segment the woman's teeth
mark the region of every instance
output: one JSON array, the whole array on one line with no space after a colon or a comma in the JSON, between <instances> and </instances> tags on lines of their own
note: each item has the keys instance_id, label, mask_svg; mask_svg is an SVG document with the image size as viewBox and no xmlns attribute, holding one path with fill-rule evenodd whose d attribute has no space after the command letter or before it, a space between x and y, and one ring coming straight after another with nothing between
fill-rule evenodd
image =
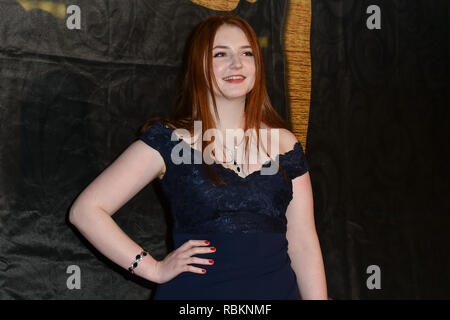
<instances>
[{"instance_id":1,"label":"woman's teeth","mask_svg":"<svg viewBox=\"0 0 450 320\"><path fill-rule=\"evenodd\" d=\"M224 78L225 81L232 80L240 80L245 78L242 76L231 76L229 77Z\"/></svg>"}]
</instances>

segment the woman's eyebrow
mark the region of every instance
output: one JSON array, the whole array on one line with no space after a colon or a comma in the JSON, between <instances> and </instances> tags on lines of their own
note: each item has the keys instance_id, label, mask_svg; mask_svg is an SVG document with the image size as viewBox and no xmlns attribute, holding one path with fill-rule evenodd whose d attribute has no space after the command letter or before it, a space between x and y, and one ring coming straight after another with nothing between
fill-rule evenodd
<instances>
[{"instance_id":1,"label":"woman's eyebrow","mask_svg":"<svg viewBox=\"0 0 450 320\"><path fill-rule=\"evenodd\" d=\"M230 49L230 47L222 45L218 45L213 48L214 49ZM249 45L244 45L246 46L241 46L240 49L242 49L253 48Z\"/></svg>"}]
</instances>

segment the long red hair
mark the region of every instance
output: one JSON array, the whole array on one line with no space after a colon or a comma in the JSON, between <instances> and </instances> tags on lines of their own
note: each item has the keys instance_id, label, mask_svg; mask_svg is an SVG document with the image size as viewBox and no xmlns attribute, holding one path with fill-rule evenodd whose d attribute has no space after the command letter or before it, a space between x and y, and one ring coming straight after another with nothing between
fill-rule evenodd
<instances>
[{"instance_id":1,"label":"long red hair","mask_svg":"<svg viewBox=\"0 0 450 320\"><path fill-rule=\"evenodd\" d=\"M208 101L208 87L213 103L213 107L217 114L217 107L213 88L218 88L213 71L212 62L212 50L216 33L219 28L225 24L239 27L245 34L252 48L255 65L255 81L252 90L247 94L244 114L245 122L243 130L254 129L257 136L257 147L259 151L259 130L262 122L271 128L284 128L290 130L290 128L274 109L271 103L266 89L265 74L262 54L257 37L253 29L243 18L231 13L225 13L218 15L211 16L198 24L191 34L185 54L185 60L182 71L182 75L177 94L175 113L172 119L168 120L159 117L149 120L140 128L141 135L155 122L162 122L173 129L182 128L188 130L193 138L194 126L194 121L201 121L203 134L206 130L215 128ZM202 163L209 179L220 184L226 184L219 176L213 166ZM204 148L214 141L201 141L201 150L203 155ZM249 137L245 135L246 150L248 150ZM286 179L286 174L280 165L280 167ZM206 71L204 62L206 58ZM214 172L210 169L214 168Z\"/></svg>"}]
</instances>

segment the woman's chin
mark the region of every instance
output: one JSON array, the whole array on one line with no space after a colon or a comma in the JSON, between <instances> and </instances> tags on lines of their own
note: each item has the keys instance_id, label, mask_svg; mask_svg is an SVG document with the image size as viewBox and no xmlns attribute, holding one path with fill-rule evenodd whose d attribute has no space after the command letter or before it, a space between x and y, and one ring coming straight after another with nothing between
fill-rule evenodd
<instances>
[{"instance_id":1,"label":"woman's chin","mask_svg":"<svg viewBox=\"0 0 450 320\"><path fill-rule=\"evenodd\" d=\"M225 93L225 95L221 95L217 96L216 94L216 99L223 99L231 101L237 100L235 101L245 100L246 96L247 96L247 92L237 92L235 93Z\"/></svg>"}]
</instances>

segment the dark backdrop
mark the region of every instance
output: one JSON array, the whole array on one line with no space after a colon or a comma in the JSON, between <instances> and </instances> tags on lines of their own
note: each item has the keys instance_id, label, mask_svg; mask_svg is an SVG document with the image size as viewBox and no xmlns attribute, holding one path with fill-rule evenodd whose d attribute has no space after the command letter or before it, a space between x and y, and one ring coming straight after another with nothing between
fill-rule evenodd
<instances>
[{"instance_id":1,"label":"dark backdrop","mask_svg":"<svg viewBox=\"0 0 450 320\"><path fill-rule=\"evenodd\" d=\"M311 34L312 79L311 106L306 150L314 192L316 221L325 261L330 298L337 299L449 298L449 197L448 24L448 4L445 0L377 1L351 0L330 1L313 0ZM25 9L16 1L0 0L0 243L0 299L147 299L154 287L132 277L106 259L87 243L67 221L67 211L78 194L136 138L136 130L143 121L154 116L169 116L173 110L174 86L185 40L191 28L202 19L217 12L186 1L57 1L62 5L79 4L82 15L82 30L68 30L60 13ZM279 113L287 120L289 114L285 99L284 62L280 38L287 0L259 0L255 3L241 1L235 11L250 22L259 36L268 38L268 46L263 48L269 93ZM166 205L156 181L147 187L115 214L114 218L127 234L159 259L166 255ZM368 30L366 8L374 3L381 8L381 30ZM381 273L381 290L369 290L366 285L369 265L378 265ZM81 269L81 289L68 290L66 269L73 264Z\"/></svg>"},{"instance_id":2,"label":"dark backdrop","mask_svg":"<svg viewBox=\"0 0 450 320\"><path fill-rule=\"evenodd\" d=\"M324 252L330 297L337 299L413 299L450 298L449 263L450 239L448 235L450 228L449 148L450 144L448 51L449 37L449 2L445 0L383 1L345 0L337 1L313 0L311 34L312 81L311 105L306 150L311 167L311 177L315 194L315 207L318 230ZM381 30L370 30L366 27L367 9L371 5L378 5L381 11ZM365 282L374 272L365 272L371 264L380 267L381 289L368 290Z\"/></svg>"},{"instance_id":3,"label":"dark backdrop","mask_svg":"<svg viewBox=\"0 0 450 320\"><path fill-rule=\"evenodd\" d=\"M189 1L160 0L55 1L51 11L22 7L16 0L0 0L0 162L0 299L147 299L154 288L148 282L140 281L109 261L97 251L68 223L67 216L70 206L78 194L127 147L137 138L136 131L145 120L155 116L168 117L173 111L175 86L186 38L196 24L210 15L220 13ZM278 112L287 120L288 113L285 98L284 60L281 45L281 36L286 0L261 0L253 3L242 0L233 12L245 18L267 45L262 48L267 75L269 93ZM148 186L113 216L121 228L134 240L147 249L159 260L166 255L166 209L156 182ZM66 26L65 7L73 3L81 8L81 30L69 30ZM65 273L70 265L79 266L81 289L69 290L65 282L73 273Z\"/></svg>"}]
</instances>

